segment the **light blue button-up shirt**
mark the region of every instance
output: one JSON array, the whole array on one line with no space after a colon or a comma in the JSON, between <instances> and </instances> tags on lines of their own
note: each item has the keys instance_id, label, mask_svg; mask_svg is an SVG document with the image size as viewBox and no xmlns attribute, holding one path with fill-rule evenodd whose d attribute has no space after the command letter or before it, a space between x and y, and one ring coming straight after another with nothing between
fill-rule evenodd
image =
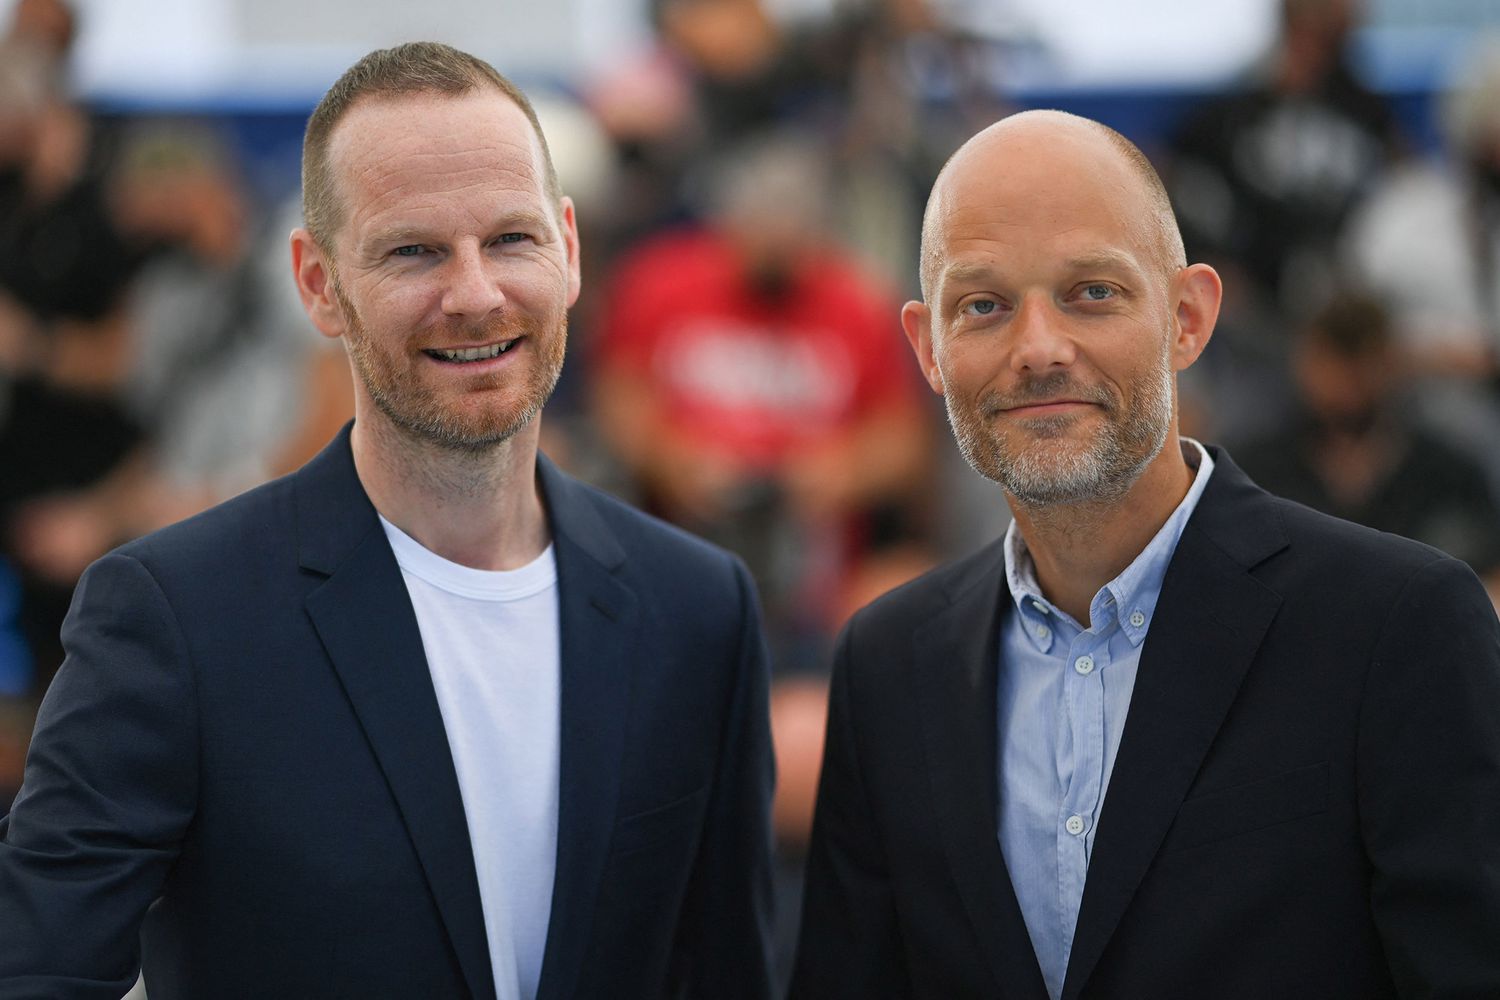
<instances>
[{"instance_id":1,"label":"light blue button-up shirt","mask_svg":"<svg viewBox=\"0 0 1500 1000\"><path fill-rule=\"evenodd\" d=\"M1167 568L1185 526L1210 477L1214 463L1200 443L1183 438L1184 456L1198 470L1188 493L1147 546L1121 574L1098 591L1091 602L1087 629L1049 602L1039 591L1032 559L1013 522L1004 540L1005 569L1017 613L1005 616L1000 636L998 686L998 839L1050 997L1061 995L1095 834L1134 687L1138 664Z\"/></svg>"}]
</instances>

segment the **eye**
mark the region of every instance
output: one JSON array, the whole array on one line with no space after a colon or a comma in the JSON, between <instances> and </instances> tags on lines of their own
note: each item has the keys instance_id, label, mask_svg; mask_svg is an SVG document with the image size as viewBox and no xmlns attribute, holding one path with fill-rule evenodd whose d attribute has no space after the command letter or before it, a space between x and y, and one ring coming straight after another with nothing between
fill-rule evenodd
<instances>
[{"instance_id":1,"label":"eye","mask_svg":"<svg viewBox=\"0 0 1500 1000\"><path fill-rule=\"evenodd\" d=\"M1115 296L1115 291L1112 286L1102 283L1091 283L1082 287L1081 294L1086 301L1105 301Z\"/></svg>"},{"instance_id":2,"label":"eye","mask_svg":"<svg viewBox=\"0 0 1500 1000\"><path fill-rule=\"evenodd\" d=\"M998 303L990 299L979 298L967 303L963 308L964 312L976 316L987 316L992 314L998 309Z\"/></svg>"},{"instance_id":3,"label":"eye","mask_svg":"<svg viewBox=\"0 0 1500 1000\"><path fill-rule=\"evenodd\" d=\"M504 233L500 238L498 242L505 243L517 243L522 242L529 238L528 234L519 232Z\"/></svg>"},{"instance_id":4,"label":"eye","mask_svg":"<svg viewBox=\"0 0 1500 1000\"><path fill-rule=\"evenodd\" d=\"M421 255L425 248L421 245L405 245L395 248L392 252L392 256L405 257L415 257Z\"/></svg>"}]
</instances>

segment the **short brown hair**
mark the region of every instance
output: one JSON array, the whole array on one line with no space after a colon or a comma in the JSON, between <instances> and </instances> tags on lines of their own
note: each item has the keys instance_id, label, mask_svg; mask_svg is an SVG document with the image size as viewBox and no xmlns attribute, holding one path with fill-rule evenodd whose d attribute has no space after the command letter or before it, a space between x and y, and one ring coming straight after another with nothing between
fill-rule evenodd
<instances>
[{"instance_id":1,"label":"short brown hair","mask_svg":"<svg viewBox=\"0 0 1500 1000\"><path fill-rule=\"evenodd\" d=\"M342 209L329 160L329 146L334 129L356 103L365 98L391 98L422 94L465 95L490 86L514 102L526 116L537 136L542 155L546 189L555 204L562 196L549 150L533 106L522 91L486 61L439 42L413 42L371 52L345 71L318 102L307 123L301 164L304 222L316 242L327 251L332 248L331 236L342 220Z\"/></svg>"}]
</instances>

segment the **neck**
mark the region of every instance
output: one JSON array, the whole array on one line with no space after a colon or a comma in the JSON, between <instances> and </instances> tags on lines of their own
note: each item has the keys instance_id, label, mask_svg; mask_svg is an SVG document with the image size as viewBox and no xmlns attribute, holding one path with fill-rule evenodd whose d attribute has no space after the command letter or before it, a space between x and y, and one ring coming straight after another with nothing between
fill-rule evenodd
<instances>
[{"instance_id":1,"label":"neck","mask_svg":"<svg viewBox=\"0 0 1500 1000\"><path fill-rule=\"evenodd\" d=\"M1007 493L1007 500L1035 567L1038 585L1048 600L1087 628L1093 595L1117 576L1139 556L1187 494L1194 476L1183 456L1179 436L1172 431L1162 449L1121 499L1028 507Z\"/></svg>"},{"instance_id":2,"label":"neck","mask_svg":"<svg viewBox=\"0 0 1500 1000\"><path fill-rule=\"evenodd\" d=\"M391 424L381 413L358 412L351 439L357 475L378 512L429 551L461 565L488 570L516 569L539 557L551 539L535 471L539 418L502 443L480 450L448 449L417 438Z\"/></svg>"}]
</instances>

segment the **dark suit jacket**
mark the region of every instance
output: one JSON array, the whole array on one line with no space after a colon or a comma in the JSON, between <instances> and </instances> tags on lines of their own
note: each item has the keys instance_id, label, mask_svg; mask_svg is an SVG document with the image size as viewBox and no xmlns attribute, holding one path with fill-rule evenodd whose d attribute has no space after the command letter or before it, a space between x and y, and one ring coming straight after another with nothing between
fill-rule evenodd
<instances>
[{"instance_id":1,"label":"dark suit jacket","mask_svg":"<svg viewBox=\"0 0 1500 1000\"><path fill-rule=\"evenodd\" d=\"M1330 518L1265 494L1217 450L1216 469L1170 563L1148 637L1096 836L1062 996L1072 1000L1284 1000L1408 996L1500 997L1500 629L1484 592L1467 567L1429 548ZM902 998L1045 1000L1046 992L997 839L996 641L1002 615L1013 613L998 543L886 596L856 616L841 639L831 695L830 728L817 809L794 996L806 1000Z\"/></svg>"},{"instance_id":2,"label":"dark suit jacket","mask_svg":"<svg viewBox=\"0 0 1500 1000\"><path fill-rule=\"evenodd\" d=\"M312 997L458 998L495 995L463 804L412 608L399 569L354 469L346 432L302 471L109 554L84 575L63 633L68 657L43 704L21 793L0 831L0 997L118 998L134 981L143 925L145 975L151 998ZM767 671L751 582L734 559L564 476L542 458L538 465L558 562L561 646L561 768L557 872L539 994L541 998L762 997L768 992L769 807L772 773L766 706Z\"/></svg>"}]
</instances>

